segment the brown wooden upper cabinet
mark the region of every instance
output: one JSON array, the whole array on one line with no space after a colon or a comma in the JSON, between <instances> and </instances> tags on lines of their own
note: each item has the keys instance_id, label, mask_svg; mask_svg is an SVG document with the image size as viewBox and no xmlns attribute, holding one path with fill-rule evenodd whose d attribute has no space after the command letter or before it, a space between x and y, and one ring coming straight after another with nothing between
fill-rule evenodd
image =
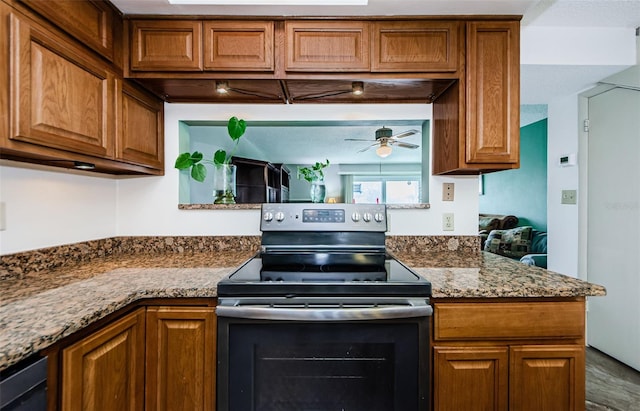
<instances>
[{"instance_id":1,"label":"brown wooden upper cabinet","mask_svg":"<svg viewBox=\"0 0 640 411\"><path fill-rule=\"evenodd\" d=\"M116 121L116 159L163 171L164 161L164 128L163 103L155 97L138 88L119 80L118 85L123 84L118 95L118 105L117 109L118 121Z\"/></svg>"},{"instance_id":2,"label":"brown wooden upper cabinet","mask_svg":"<svg viewBox=\"0 0 640 411\"><path fill-rule=\"evenodd\" d=\"M10 92L14 106L10 113L11 134L1 145L8 149L20 151L24 150L47 155L50 148L100 157L113 157L114 131L111 126L115 108L115 74L98 60L82 53L77 47L48 31L36 23L17 13L12 13L9 18L10 42Z\"/></svg>"},{"instance_id":3,"label":"brown wooden upper cabinet","mask_svg":"<svg viewBox=\"0 0 640 411\"><path fill-rule=\"evenodd\" d=\"M55 23L59 27L75 37L112 62L114 58L114 29L116 20L114 9L109 6L108 2L96 1L59 0L55 1L31 0L19 0Z\"/></svg>"},{"instance_id":4,"label":"brown wooden upper cabinet","mask_svg":"<svg viewBox=\"0 0 640 411\"><path fill-rule=\"evenodd\" d=\"M370 72L370 23L365 21L294 21L285 21L285 71L317 72Z\"/></svg>"},{"instance_id":5,"label":"brown wooden upper cabinet","mask_svg":"<svg viewBox=\"0 0 640 411\"><path fill-rule=\"evenodd\" d=\"M466 48L465 75L437 99L433 105L433 174L475 174L519 167L519 94L519 21L472 21L466 23Z\"/></svg>"},{"instance_id":6,"label":"brown wooden upper cabinet","mask_svg":"<svg viewBox=\"0 0 640 411\"><path fill-rule=\"evenodd\" d=\"M131 69L135 71L199 71L203 70L202 45L202 22L189 20L131 20Z\"/></svg>"},{"instance_id":7,"label":"brown wooden upper cabinet","mask_svg":"<svg viewBox=\"0 0 640 411\"><path fill-rule=\"evenodd\" d=\"M204 70L227 71L273 71L275 66L274 47L274 21L204 21Z\"/></svg>"},{"instance_id":8,"label":"brown wooden upper cabinet","mask_svg":"<svg viewBox=\"0 0 640 411\"><path fill-rule=\"evenodd\" d=\"M376 72L454 72L458 69L460 50L460 33L461 23L454 21L382 21L373 23L372 28L373 33L371 71Z\"/></svg>"}]
</instances>

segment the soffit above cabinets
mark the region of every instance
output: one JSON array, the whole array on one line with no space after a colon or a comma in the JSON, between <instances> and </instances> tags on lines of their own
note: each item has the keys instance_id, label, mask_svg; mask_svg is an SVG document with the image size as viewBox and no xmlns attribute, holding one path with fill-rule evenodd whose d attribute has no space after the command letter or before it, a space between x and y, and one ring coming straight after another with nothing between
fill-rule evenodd
<instances>
[{"instance_id":1,"label":"soffit above cabinets","mask_svg":"<svg viewBox=\"0 0 640 411\"><path fill-rule=\"evenodd\" d=\"M228 84L229 92L225 94L216 93L216 80L204 79L137 79L138 82L168 102L175 103L187 103L191 102L208 103L245 104L249 103L318 104L326 103L339 104L354 103L417 104L421 103L429 104L457 80L450 79L384 80L296 80L258 79L254 80L240 79L223 80ZM364 93L360 95L351 94L353 81L363 81Z\"/></svg>"}]
</instances>

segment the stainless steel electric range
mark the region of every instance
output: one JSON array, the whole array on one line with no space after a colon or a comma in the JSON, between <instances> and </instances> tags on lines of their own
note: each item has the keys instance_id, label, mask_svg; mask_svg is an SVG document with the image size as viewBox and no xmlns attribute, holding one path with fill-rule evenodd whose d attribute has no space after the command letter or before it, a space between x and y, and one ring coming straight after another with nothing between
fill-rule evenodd
<instances>
[{"instance_id":1,"label":"stainless steel electric range","mask_svg":"<svg viewBox=\"0 0 640 411\"><path fill-rule=\"evenodd\" d=\"M385 206L376 204L270 204L262 205L260 228L262 232L261 251L218 284L218 411L266 411L285 410L334 411L381 410L416 411L425 409L428 399L428 322L433 310L429 304L432 285L385 251L385 242L388 220Z\"/></svg>"}]
</instances>

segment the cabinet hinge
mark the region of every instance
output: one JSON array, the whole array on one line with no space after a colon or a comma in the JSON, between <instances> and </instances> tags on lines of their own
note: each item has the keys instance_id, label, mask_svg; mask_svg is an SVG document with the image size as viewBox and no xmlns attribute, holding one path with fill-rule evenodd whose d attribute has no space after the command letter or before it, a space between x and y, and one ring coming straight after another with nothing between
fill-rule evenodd
<instances>
[{"instance_id":1,"label":"cabinet hinge","mask_svg":"<svg viewBox=\"0 0 640 411\"><path fill-rule=\"evenodd\" d=\"M585 119L583 122L583 131L585 132L589 132L589 129L590 123L589 119Z\"/></svg>"}]
</instances>

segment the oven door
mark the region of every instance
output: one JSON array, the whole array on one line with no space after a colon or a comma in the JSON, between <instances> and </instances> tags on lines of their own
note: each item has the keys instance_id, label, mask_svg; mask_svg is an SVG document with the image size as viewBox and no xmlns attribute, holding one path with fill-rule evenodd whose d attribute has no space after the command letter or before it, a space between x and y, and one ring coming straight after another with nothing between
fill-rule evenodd
<instances>
[{"instance_id":1,"label":"oven door","mask_svg":"<svg viewBox=\"0 0 640 411\"><path fill-rule=\"evenodd\" d=\"M217 385L218 411L415 411L427 409L429 388L428 329L431 307L424 301L372 303L360 301L336 304L316 301L302 303L266 304L256 303L242 304L222 300L218 310L218 360Z\"/></svg>"}]
</instances>

